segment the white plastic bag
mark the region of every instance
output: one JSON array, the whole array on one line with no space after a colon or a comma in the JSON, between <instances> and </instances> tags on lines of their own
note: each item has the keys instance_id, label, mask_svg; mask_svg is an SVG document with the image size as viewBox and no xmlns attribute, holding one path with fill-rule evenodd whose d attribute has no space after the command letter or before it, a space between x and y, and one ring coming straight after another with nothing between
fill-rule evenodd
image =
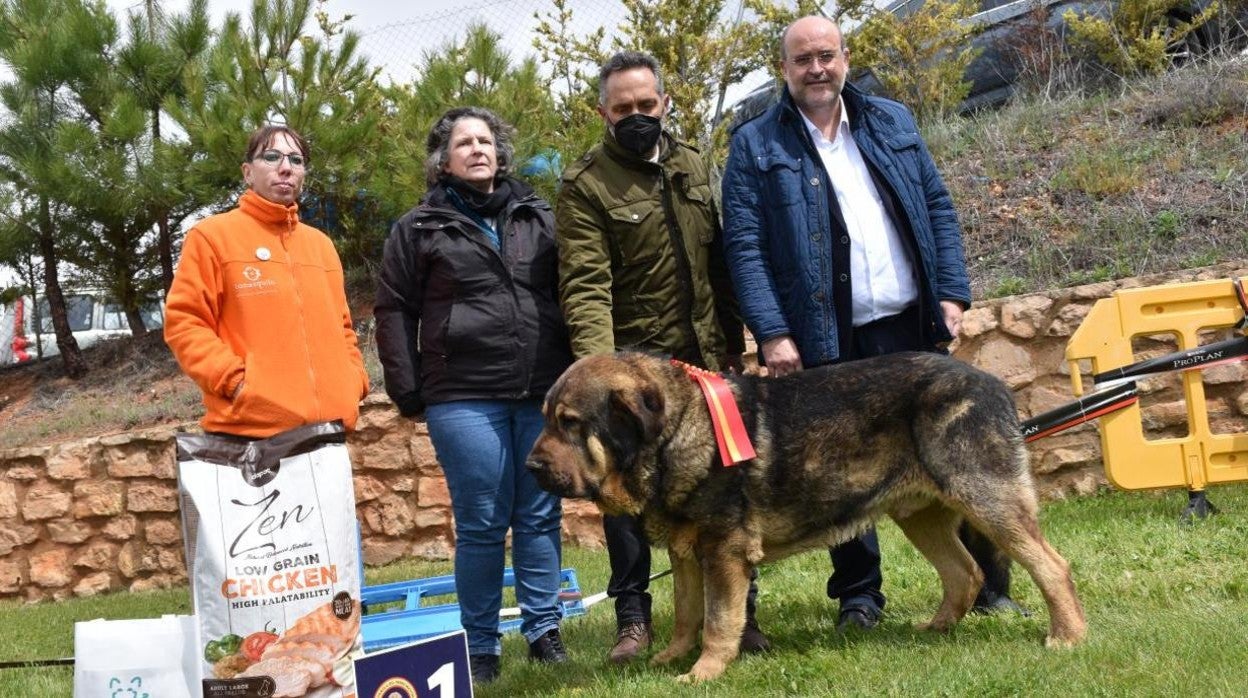
<instances>
[{"instance_id":1,"label":"white plastic bag","mask_svg":"<svg viewBox=\"0 0 1248 698\"><path fill-rule=\"evenodd\" d=\"M177 435L178 474L186 552L195 613L199 620L203 695L343 698L355 695L352 660L363 653L360 631L360 562L351 467L345 444L345 431L339 422L303 426L263 440L214 435Z\"/></svg>"},{"instance_id":2,"label":"white plastic bag","mask_svg":"<svg viewBox=\"0 0 1248 698\"><path fill-rule=\"evenodd\" d=\"M101 619L75 623L74 697L79 698L197 698L200 694L200 667L197 634L198 627L195 617L166 615L155 619L107 620Z\"/></svg>"}]
</instances>

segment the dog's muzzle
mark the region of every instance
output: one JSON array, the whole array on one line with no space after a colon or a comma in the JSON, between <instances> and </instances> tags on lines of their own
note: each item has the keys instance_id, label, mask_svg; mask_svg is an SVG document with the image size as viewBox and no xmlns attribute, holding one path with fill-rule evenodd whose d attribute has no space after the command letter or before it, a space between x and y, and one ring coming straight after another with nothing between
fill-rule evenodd
<instances>
[{"instance_id":1,"label":"dog's muzzle","mask_svg":"<svg viewBox=\"0 0 1248 698\"><path fill-rule=\"evenodd\" d=\"M534 456L531 454L525 463L527 469L536 476L540 476L541 474L549 471L549 464L545 459Z\"/></svg>"},{"instance_id":2,"label":"dog's muzzle","mask_svg":"<svg viewBox=\"0 0 1248 698\"><path fill-rule=\"evenodd\" d=\"M543 489L553 494L564 496L564 491L568 485L567 478L560 478L556 477L548 460L531 454L525 463L527 469L534 477Z\"/></svg>"},{"instance_id":3,"label":"dog's muzzle","mask_svg":"<svg viewBox=\"0 0 1248 698\"><path fill-rule=\"evenodd\" d=\"M573 478L553 467L551 462L542 457L531 454L525 463L526 468L534 477L542 489L552 494L565 498L582 498L584 495L576 491Z\"/></svg>"}]
</instances>

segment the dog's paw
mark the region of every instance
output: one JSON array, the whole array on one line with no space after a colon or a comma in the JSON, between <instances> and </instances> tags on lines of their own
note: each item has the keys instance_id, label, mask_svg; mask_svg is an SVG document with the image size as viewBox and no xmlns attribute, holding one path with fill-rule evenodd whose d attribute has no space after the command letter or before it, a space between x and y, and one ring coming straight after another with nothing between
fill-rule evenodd
<instances>
[{"instance_id":1,"label":"dog's paw","mask_svg":"<svg viewBox=\"0 0 1248 698\"><path fill-rule=\"evenodd\" d=\"M650 663L656 666L665 665L687 654L690 648L684 647L680 647L674 644L669 644L664 650L656 654L651 658Z\"/></svg>"},{"instance_id":2,"label":"dog's paw","mask_svg":"<svg viewBox=\"0 0 1248 698\"><path fill-rule=\"evenodd\" d=\"M722 675L726 667L725 663L718 660L702 657L694 665L688 673L678 676L677 680L683 683L698 683L712 680Z\"/></svg>"},{"instance_id":3,"label":"dog's paw","mask_svg":"<svg viewBox=\"0 0 1248 698\"><path fill-rule=\"evenodd\" d=\"M944 634L950 632L957 622L950 622L942 620L934 620L926 623L919 623L915 626L917 630Z\"/></svg>"},{"instance_id":4,"label":"dog's paw","mask_svg":"<svg viewBox=\"0 0 1248 698\"><path fill-rule=\"evenodd\" d=\"M1050 635L1046 637L1045 644L1046 648L1050 649L1061 650L1070 649L1080 643L1081 638L1059 637Z\"/></svg>"}]
</instances>

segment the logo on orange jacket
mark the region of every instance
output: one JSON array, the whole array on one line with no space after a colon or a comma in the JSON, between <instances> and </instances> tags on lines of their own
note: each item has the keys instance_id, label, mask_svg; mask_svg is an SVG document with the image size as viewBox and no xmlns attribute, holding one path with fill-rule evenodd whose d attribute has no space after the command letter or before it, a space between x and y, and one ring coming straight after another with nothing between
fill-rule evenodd
<instances>
[{"instance_id":1,"label":"logo on orange jacket","mask_svg":"<svg viewBox=\"0 0 1248 698\"><path fill-rule=\"evenodd\" d=\"M277 293L277 280L264 278L260 268L248 264L240 271L244 281L234 283L233 286L237 297L244 297L264 295Z\"/></svg>"}]
</instances>

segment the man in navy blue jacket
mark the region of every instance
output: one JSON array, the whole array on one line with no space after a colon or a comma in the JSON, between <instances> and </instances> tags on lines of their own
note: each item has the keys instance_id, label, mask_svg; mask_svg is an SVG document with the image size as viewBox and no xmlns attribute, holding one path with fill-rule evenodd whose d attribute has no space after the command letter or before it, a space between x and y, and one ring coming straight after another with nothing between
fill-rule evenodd
<instances>
[{"instance_id":1,"label":"man in navy blue jacket","mask_svg":"<svg viewBox=\"0 0 1248 698\"><path fill-rule=\"evenodd\" d=\"M970 295L960 228L952 201L909 111L897 102L867 95L846 82L849 54L836 23L814 15L797 20L782 34L780 58L786 87L779 103L735 131L723 179L724 247L743 316L757 342L770 375L786 375L808 367L910 350L943 351L958 333ZM828 582L828 595L840 601L839 629L874 627L884 607L878 542L873 528L859 538L831 549L833 573ZM986 583L975 605L982 609L1016 607L1008 596L1008 562L985 539L964 528L963 539L985 573Z\"/></svg>"}]
</instances>

